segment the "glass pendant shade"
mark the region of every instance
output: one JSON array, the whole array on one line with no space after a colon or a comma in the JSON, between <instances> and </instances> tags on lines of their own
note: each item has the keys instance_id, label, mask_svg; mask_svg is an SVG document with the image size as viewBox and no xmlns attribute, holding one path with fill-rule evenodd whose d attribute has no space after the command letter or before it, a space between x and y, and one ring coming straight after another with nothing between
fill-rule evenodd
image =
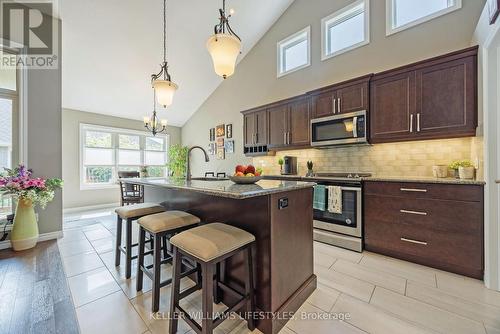
<instances>
[{"instance_id":1,"label":"glass pendant shade","mask_svg":"<svg viewBox=\"0 0 500 334\"><path fill-rule=\"evenodd\" d=\"M167 107L171 105L173 101L173 97L175 92L178 88L176 84L170 81L166 80L153 80L153 87L155 91L156 95L157 101L161 106Z\"/></svg>"},{"instance_id":2,"label":"glass pendant shade","mask_svg":"<svg viewBox=\"0 0 500 334\"><path fill-rule=\"evenodd\" d=\"M236 61L241 49L241 41L237 38L229 34L216 34L211 36L207 42L207 48L212 58L214 69L217 74L225 79L233 74L235 70Z\"/></svg>"}]
</instances>

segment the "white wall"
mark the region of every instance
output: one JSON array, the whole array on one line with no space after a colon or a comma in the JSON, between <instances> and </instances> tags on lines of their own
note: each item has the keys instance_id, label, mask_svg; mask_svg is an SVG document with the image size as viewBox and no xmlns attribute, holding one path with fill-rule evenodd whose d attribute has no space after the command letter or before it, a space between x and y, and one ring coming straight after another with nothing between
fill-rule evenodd
<instances>
[{"instance_id":1,"label":"white wall","mask_svg":"<svg viewBox=\"0 0 500 334\"><path fill-rule=\"evenodd\" d=\"M79 124L81 123L122 128L141 131L145 131L143 123L139 121L98 114L67 109L63 109L62 126L63 142L62 146L63 164L62 172L65 183L64 187L63 198L64 209L78 208L82 207L112 204L118 203L120 194L118 187L110 189L84 190L80 190L79 145ZM170 145L181 143L180 128L169 126L167 130L170 137Z\"/></svg>"},{"instance_id":2,"label":"white wall","mask_svg":"<svg viewBox=\"0 0 500 334\"><path fill-rule=\"evenodd\" d=\"M354 1L351 0L315 0L296 0L282 16L241 62L237 67L235 75L226 80L205 102L182 129L182 144L207 146L209 129L220 123L232 123L236 154L226 156L226 160L219 161L214 158L208 165L203 162L201 154L193 154L193 175L200 175L207 170L222 171L232 171L235 164L251 162L241 154L243 137L242 131L243 119L239 111L300 94L319 87L370 73L381 71L470 46L472 36L485 1L481 0L464 0L462 9L396 34L386 37L385 12L385 0L371 0L371 44L321 62L320 48L320 21L324 17ZM312 65L308 67L278 79L276 75L276 43L286 37L302 29L311 24L312 38Z\"/></svg>"},{"instance_id":3,"label":"white wall","mask_svg":"<svg viewBox=\"0 0 500 334\"><path fill-rule=\"evenodd\" d=\"M492 289L500 290L500 225L499 208L500 204L499 185L495 184L495 179L500 179L500 147L498 133L500 122L499 114L500 102L498 92L500 88L500 19L493 25L489 25L488 11L485 6L474 35L474 42L480 45L479 54L480 78L479 82L480 90L479 99L480 115L483 120L484 130L485 180L485 226L484 230L485 238L485 285Z\"/></svg>"}]
</instances>

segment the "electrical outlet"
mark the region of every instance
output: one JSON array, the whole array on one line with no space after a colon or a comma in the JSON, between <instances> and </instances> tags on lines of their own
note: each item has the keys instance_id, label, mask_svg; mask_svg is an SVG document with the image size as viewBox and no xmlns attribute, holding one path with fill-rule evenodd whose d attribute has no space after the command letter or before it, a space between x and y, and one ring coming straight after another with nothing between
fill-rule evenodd
<instances>
[{"instance_id":1,"label":"electrical outlet","mask_svg":"<svg viewBox=\"0 0 500 334\"><path fill-rule=\"evenodd\" d=\"M475 169L479 169L480 165L479 167L479 158L476 157L474 160L474 165Z\"/></svg>"}]
</instances>

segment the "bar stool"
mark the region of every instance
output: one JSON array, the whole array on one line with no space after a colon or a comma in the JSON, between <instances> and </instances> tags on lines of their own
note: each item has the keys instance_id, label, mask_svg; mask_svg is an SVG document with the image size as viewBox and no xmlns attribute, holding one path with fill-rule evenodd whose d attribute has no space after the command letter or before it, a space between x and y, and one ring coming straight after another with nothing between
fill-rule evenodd
<instances>
[{"instance_id":1,"label":"bar stool","mask_svg":"<svg viewBox=\"0 0 500 334\"><path fill-rule=\"evenodd\" d=\"M153 203L143 203L117 208L115 211L117 215L117 227L115 253L115 266L120 266L120 257L121 253L124 253L126 257L126 272L125 276L128 280L131 276L131 264L132 260L137 258L137 256L132 256L132 248L139 244L132 244L132 223L133 221L145 216L165 211L166 209L161 205ZM122 228L123 220L126 220L125 247L121 247L122 235Z\"/></svg>"},{"instance_id":2,"label":"bar stool","mask_svg":"<svg viewBox=\"0 0 500 334\"><path fill-rule=\"evenodd\" d=\"M236 227L220 223L212 223L187 230L172 237L169 241L173 247L173 275L170 312L169 334L177 333L178 317L181 316L196 333L213 333L214 329L224 321L229 313L241 309L246 309L248 330L253 331L255 326L252 314L255 310L254 299L253 270L251 248L256 239L253 235ZM239 299L236 303L225 311L217 318L213 320L214 280L214 272L216 265L235 255L243 251L245 266L245 293L242 294L216 279L214 286ZM193 260L202 267L202 327L179 305L181 299L195 291L186 290L180 293L180 283L181 255Z\"/></svg>"},{"instance_id":3,"label":"bar stool","mask_svg":"<svg viewBox=\"0 0 500 334\"><path fill-rule=\"evenodd\" d=\"M184 231L197 225L200 223L200 219L194 215L181 211L168 211L160 213L154 214L142 217L138 220L139 228L139 239L138 266L136 286L136 291L141 291L143 286L143 275L145 274L151 279L153 284L152 295L152 312L157 312L159 309L160 288L169 284L172 282L172 277L161 282L161 264L172 263L172 258L167 249L166 240L177 233ZM153 264L148 266L144 265L145 247L146 238L145 235L147 231L154 239L153 248ZM186 263L185 264L189 269L185 271L179 276L184 277L199 271L198 268ZM161 248L160 244L162 240L164 241L163 254L163 260L161 257ZM197 286L194 291L200 289ZM153 271L149 270L153 267Z\"/></svg>"}]
</instances>

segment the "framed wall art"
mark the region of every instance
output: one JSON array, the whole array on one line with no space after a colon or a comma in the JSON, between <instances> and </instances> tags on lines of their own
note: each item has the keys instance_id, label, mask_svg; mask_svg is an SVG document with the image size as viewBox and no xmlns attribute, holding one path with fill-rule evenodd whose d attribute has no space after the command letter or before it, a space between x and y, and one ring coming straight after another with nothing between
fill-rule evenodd
<instances>
[{"instance_id":1,"label":"framed wall art","mask_svg":"<svg viewBox=\"0 0 500 334\"><path fill-rule=\"evenodd\" d=\"M224 137L225 135L225 125L223 124L216 126L216 137Z\"/></svg>"},{"instance_id":2,"label":"framed wall art","mask_svg":"<svg viewBox=\"0 0 500 334\"><path fill-rule=\"evenodd\" d=\"M231 154L235 153L234 152L234 140L227 140L225 143L225 149L226 153Z\"/></svg>"},{"instance_id":3,"label":"framed wall art","mask_svg":"<svg viewBox=\"0 0 500 334\"><path fill-rule=\"evenodd\" d=\"M226 127L226 137L229 139L233 137L232 130L232 124L227 124Z\"/></svg>"},{"instance_id":4,"label":"framed wall art","mask_svg":"<svg viewBox=\"0 0 500 334\"><path fill-rule=\"evenodd\" d=\"M209 141L213 142L214 140L215 142L215 132L216 132L215 128L211 128L209 132Z\"/></svg>"}]
</instances>

